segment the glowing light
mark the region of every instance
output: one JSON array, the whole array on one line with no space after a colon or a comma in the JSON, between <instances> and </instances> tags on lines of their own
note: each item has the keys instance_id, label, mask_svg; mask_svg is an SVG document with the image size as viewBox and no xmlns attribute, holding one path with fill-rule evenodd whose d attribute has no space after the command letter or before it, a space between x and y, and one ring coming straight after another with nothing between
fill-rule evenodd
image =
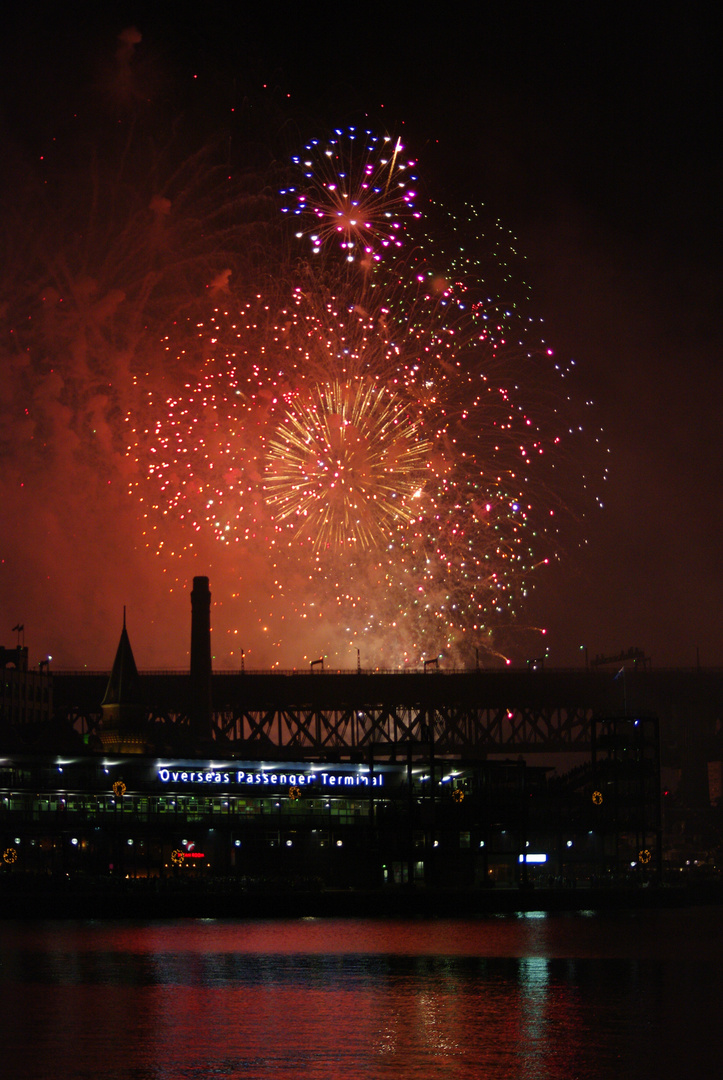
<instances>
[{"instance_id":1,"label":"glowing light","mask_svg":"<svg viewBox=\"0 0 723 1080\"><path fill-rule=\"evenodd\" d=\"M188 371L186 383L167 391L156 383L131 419L129 445L135 471L130 487L144 514L146 542L168 561L186 559L202 546L209 569L213 542L225 575L264 574L267 606L257 605L257 633L277 647L293 622L321 644L309 655L326 655L328 648L363 648L368 661L387 666L417 664L430 655L467 663L479 648L507 663L536 574L560 559L562 530L578 512L576 482L587 486L580 428L568 393L559 391L560 371L539 335L539 324L504 297L516 255L502 229L492 229L492 257L471 221L448 220L443 245L429 237L403 260L379 261L372 276L351 274L332 258L317 269L283 263L273 293L252 295L214 307L205 318L178 324L163 340L171 371ZM403 216L413 206L401 147L339 131L327 144L311 143L300 162L307 185L286 190L285 212L314 219L317 248L337 242L356 260L404 236ZM370 213L334 217L332 205L358 188L369 200Z\"/></svg>"},{"instance_id":2,"label":"glowing light","mask_svg":"<svg viewBox=\"0 0 723 1080\"><path fill-rule=\"evenodd\" d=\"M399 395L369 378L350 382L335 382L316 387L309 394L297 393L288 403L285 417L267 441L266 492L277 521L291 519L298 524L296 536L308 535L315 549L330 547L338 549L350 543L366 549L383 542L398 523L412 521L415 512L410 501L420 496L419 484L428 468L431 445L423 436L421 421L410 414L409 404Z\"/></svg>"},{"instance_id":3,"label":"glowing light","mask_svg":"<svg viewBox=\"0 0 723 1080\"><path fill-rule=\"evenodd\" d=\"M356 128L337 129L329 140L314 140L307 145L303 153L291 159L303 175L297 183L282 190L284 204L282 211L298 219L299 236L308 235L314 254L332 246L348 261L378 262L386 251L402 248L407 222L420 215L414 208L416 178L413 173L415 163L406 157L400 140L389 137L378 137L371 132Z\"/></svg>"}]
</instances>

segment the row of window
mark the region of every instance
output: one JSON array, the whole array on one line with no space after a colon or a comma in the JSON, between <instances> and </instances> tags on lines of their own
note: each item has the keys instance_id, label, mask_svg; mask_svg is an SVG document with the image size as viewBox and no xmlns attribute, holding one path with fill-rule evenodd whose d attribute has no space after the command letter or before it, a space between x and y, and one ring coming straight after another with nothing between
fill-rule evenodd
<instances>
[{"instance_id":1,"label":"row of window","mask_svg":"<svg viewBox=\"0 0 723 1080\"><path fill-rule=\"evenodd\" d=\"M52 793L46 794L8 793L0 796L0 820L4 813L31 814L35 817L50 813L91 817L108 815L132 817L141 820L163 815L184 816L194 815L200 818L211 816L222 816L226 817L277 813L282 807L285 814L305 815L322 812L334 817L347 817L353 820L369 813L368 803L343 799L293 799L287 796L249 799L231 796L215 798L123 795L119 797L108 795L91 796L74 793Z\"/></svg>"}]
</instances>

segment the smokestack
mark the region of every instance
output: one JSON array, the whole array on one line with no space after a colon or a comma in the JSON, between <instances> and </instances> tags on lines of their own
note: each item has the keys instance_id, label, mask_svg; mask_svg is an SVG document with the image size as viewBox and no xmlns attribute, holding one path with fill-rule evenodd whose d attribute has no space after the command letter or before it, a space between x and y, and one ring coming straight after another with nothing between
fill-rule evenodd
<instances>
[{"instance_id":1,"label":"smokestack","mask_svg":"<svg viewBox=\"0 0 723 1080\"><path fill-rule=\"evenodd\" d=\"M193 588L191 594L192 616L190 670L191 692L191 709L190 716L192 729L197 736L203 739L210 739L212 734L212 673L210 623L211 596L208 577L199 576L193 578Z\"/></svg>"}]
</instances>

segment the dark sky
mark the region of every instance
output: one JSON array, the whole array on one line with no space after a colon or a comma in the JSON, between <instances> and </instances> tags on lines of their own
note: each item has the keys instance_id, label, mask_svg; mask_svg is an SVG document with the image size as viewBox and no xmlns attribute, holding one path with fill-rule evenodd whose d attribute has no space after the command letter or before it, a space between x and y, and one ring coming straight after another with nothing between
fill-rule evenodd
<instances>
[{"instance_id":1,"label":"dark sky","mask_svg":"<svg viewBox=\"0 0 723 1080\"><path fill-rule=\"evenodd\" d=\"M559 357L575 359L583 395L593 398L610 448L610 478L603 493L606 510L587 523L587 546L565 567L540 580L532 602L534 621L547 626L551 665L577 664L582 643L592 656L640 646L656 665L685 666L723 664L721 545L721 249L720 54L716 20L709 5L507 4L456 5L404 17L391 5L261 5L160 3L37 5L10 15L3 41L2 131L30 154L43 146L65 109L96 87L119 30L134 24L141 32L149 95L192 98L197 73L216 121L242 93L253 98L265 84L300 132L353 121L361 116L405 134L429 193L449 206L484 203L519 239L535 308ZM73 606L72 619L86 623L93 592L73 607L74 590L22 579L15 576L0 589L5 631L22 618L35 652L60 651L65 666L87 662L41 614L45 607ZM107 607L109 649L115 648L114 593ZM186 599L178 600L179 619L186 620ZM137 646L139 667L150 666ZM140 602L139 620L151 619Z\"/></svg>"}]
</instances>

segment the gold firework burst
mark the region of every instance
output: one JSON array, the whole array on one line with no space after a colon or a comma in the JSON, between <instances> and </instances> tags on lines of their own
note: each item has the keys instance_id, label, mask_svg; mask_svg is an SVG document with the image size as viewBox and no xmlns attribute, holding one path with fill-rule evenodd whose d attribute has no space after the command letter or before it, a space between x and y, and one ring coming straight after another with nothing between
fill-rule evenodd
<instances>
[{"instance_id":1,"label":"gold firework burst","mask_svg":"<svg viewBox=\"0 0 723 1080\"><path fill-rule=\"evenodd\" d=\"M351 381L332 381L295 394L288 400L284 417L268 440L265 477L266 499L278 523L295 523L297 536L309 538L315 550L330 547L336 550L351 545L360 550L372 548L390 535L391 530L414 519L428 474L431 443L423 436L421 421L404 398L368 377Z\"/></svg>"}]
</instances>

